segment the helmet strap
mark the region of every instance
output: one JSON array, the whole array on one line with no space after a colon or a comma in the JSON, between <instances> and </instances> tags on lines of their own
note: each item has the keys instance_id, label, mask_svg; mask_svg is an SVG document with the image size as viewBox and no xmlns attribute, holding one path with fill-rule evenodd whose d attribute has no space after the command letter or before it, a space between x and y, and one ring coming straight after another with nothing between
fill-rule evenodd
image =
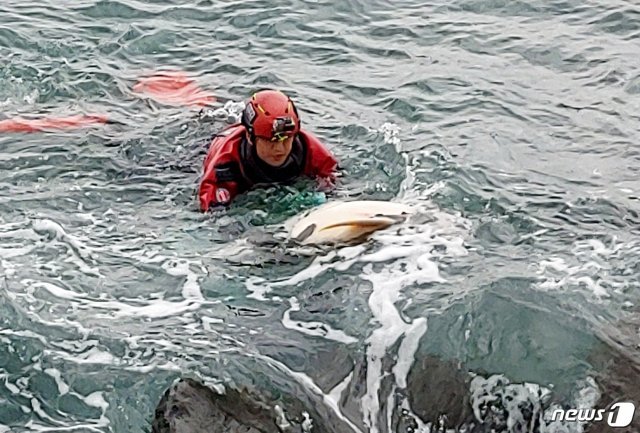
<instances>
[{"instance_id":1,"label":"helmet strap","mask_svg":"<svg viewBox=\"0 0 640 433\"><path fill-rule=\"evenodd\" d=\"M252 143L255 142L255 135L253 125L256 115L255 110L252 103L250 101L245 107L242 113L241 119L241 123L245 128L250 138Z\"/></svg>"}]
</instances>

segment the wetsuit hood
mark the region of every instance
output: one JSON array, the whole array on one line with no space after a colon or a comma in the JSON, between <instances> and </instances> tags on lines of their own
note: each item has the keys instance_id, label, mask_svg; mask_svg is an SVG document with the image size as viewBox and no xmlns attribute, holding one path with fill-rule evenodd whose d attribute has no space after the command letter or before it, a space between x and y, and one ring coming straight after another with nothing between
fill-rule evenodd
<instances>
[{"instance_id":1,"label":"wetsuit hood","mask_svg":"<svg viewBox=\"0 0 640 433\"><path fill-rule=\"evenodd\" d=\"M299 134L293 141L291 152L283 164L277 167L272 166L263 161L257 154L256 146L250 142L247 137L243 137L240 147L240 155L242 163L243 175L250 184L254 185L266 183L288 183L293 181L301 175L305 167L306 157L306 149Z\"/></svg>"}]
</instances>

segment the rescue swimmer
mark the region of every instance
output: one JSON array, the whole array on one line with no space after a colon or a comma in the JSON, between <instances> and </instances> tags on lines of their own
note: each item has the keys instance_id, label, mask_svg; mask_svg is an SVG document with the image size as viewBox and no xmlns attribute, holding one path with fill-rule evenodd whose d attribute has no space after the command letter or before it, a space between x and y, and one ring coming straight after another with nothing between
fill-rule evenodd
<instances>
[{"instance_id":1,"label":"rescue swimmer","mask_svg":"<svg viewBox=\"0 0 640 433\"><path fill-rule=\"evenodd\" d=\"M247 101L239 123L230 126L215 135L211 143L205 160L198 193L201 212L205 212L211 208L229 205L236 196L256 187L265 186L278 183L290 183L303 176L317 179L322 186L329 187L334 186L338 162L332 153L311 133L301 128L300 118L292 99L280 91L268 89L256 92Z\"/></svg>"}]
</instances>

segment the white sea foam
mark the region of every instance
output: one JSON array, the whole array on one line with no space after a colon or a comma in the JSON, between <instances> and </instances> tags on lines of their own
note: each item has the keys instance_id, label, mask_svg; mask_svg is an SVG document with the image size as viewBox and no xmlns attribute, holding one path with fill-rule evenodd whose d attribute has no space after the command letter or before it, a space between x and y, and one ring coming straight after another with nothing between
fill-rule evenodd
<instances>
[{"instance_id":1,"label":"white sea foam","mask_svg":"<svg viewBox=\"0 0 640 433\"><path fill-rule=\"evenodd\" d=\"M71 290L65 289L59 286L52 283L47 282L25 279L20 282L25 286L28 293L33 294L37 288L41 288L48 292L54 296L63 299L70 300L81 299L83 298L83 294L75 292Z\"/></svg>"},{"instance_id":2,"label":"white sea foam","mask_svg":"<svg viewBox=\"0 0 640 433\"><path fill-rule=\"evenodd\" d=\"M162 267L168 274L176 276L185 276L186 280L183 286L182 295L186 300L190 299L204 301L204 300L198 280L199 276L191 270L189 261L183 259L179 260L169 260L164 263ZM201 263L197 262L196 265Z\"/></svg>"},{"instance_id":3,"label":"white sea foam","mask_svg":"<svg viewBox=\"0 0 640 433\"><path fill-rule=\"evenodd\" d=\"M62 379L62 376L60 371L54 368L48 368L43 371L50 376L55 380L60 395L64 395L68 393L70 389L68 384Z\"/></svg>"},{"instance_id":4,"label":"white sea foam","mask_svg":"<svg viewBox=\"0 0 640 433\"><path fill-rule=\"evenodd\" d=\"M346 344L350 344L358 342L357 338L348 335L343 331L334 329L327 324L320 322L309 322L292 320L290 317L290 312L300 311L300 306L298 301L295 297L291 297L289 300L291 307L284 312L282 322L285 327L308 335L317 336L336 341Z\"/></svg>"},{"instance_id":5,"label":"white sea foam","mask_svg":"<svg viewBox=\"0 0 640 433\"><path fill-rule=\"evenodd\" d=\"M572 255L546 257L537 263L537 272L540 277L540 282L534 287L546 291L573 292L583 292L595 301L610 299L617 294L623 294L634 289L640 288L640 283L625 271L628 267L626 258L638 254L640 250L640 245L637 241L625 242L618 242L614 239L607 246L599 239L587 239L574 242L571 249ZM623 304L629 300L622 299Z\"/></svg>"},{"instance_id":6,"label":"white sea foam","mask_svg":"<svg viewBox=\"0 0 640 433\"><path fill-rule=\"evenodd\" d=\"M361 407L365 423L371 433L379 431L380 394L382 377L389 374L382 369L382 360L396 342L400 342L395 364L391 372L395 378L395 386L399 389L405 388L408 373L413 363L418 344L427 329L427 319L421 316L409 322L402 317L396 306L401 299L403 289L428 284L444 282L437 263L438 257L451 257L468 254L463 241L469 234L470 222L458 216L444 213L431 206L418 205L422 216L429 215L428 223L414 223L410 221L391 230L378 232L371 237L376 241L373 249L371 244L339 248L324 255L317 256L310 265L290 277L273 282L260 280L261 291L257 297L264 298L264 293L279 287L291 287L313 279L330 270L344 272L359 264L364 264L361 277L371 283L373 289L368 301L373 317L373 325L377 327L368 338L366 392L361 401ZM292 321L289 313L300 309L297 299L292 297L290 301L291 308L284 313L283 323L286 327L312 335L335 340L348 344L356 341L354 337L346 336L321 322ZM337 403L340 390L335 390L326 399ZM250 292L257 293L255 287ZM390 413L386 417L390 423Z\"/></svg>"},{"instance_id":7,"label":"white sea foam","mask_svg":"<svg viewBox=\"0 0 640 433\"><path fill-rule=\"evenodd\" d=\"M369 306L373 315L373 324L378 326L367 340L367 390L361 401L361 407L365 424L369 427L371 433L381 431L378 423L380 408L380 397L381 381L385 374L382 367L382 360L392 346L398 341L402 339L392 372L395 377L396 388L406 388L406 378L413 363L419 340L427 329L427 318L420 317L409 322L405 321L396 307L404 288L444 281L437 266L437 257L442 256L455 256L467 254L462 242L468 233L469 222L460 218L431 209L432 219L427 225L404 225L392 234L383 232L373 236L383 244L381 249L373 253L360 257L361 261L370 263L364 267L362 277L371 282L373 290L369 298ZM374 267L373 263L383 263L383 268ZM391 413L386 413L387 423Z\"/></svg>"},{"instance_id":8,"label":"white sea foam","mask_svg":"<svg viewBox=\"0 0 640 433\"><path fill-rule=\"evenodd\" d=\"M321 397L324 404L333 411L335 415L347 425L354 433L363 433L360 429L349 420L341 411L338 403L335 399L335 394L325 394L318 385L314 382L312 378L303 373L294 371L281 362L269 357L261 355L253 355L257 358L264 360L286 374L291 377L311 392Z\"/></svg>"}]
</instances>

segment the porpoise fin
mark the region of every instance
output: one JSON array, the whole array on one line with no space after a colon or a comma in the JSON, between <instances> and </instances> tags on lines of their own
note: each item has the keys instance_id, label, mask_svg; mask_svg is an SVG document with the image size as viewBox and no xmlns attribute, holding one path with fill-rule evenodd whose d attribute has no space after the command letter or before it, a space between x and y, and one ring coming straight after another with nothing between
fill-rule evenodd
<instances>
[{"instance_id":1,"label":"porpoise fin","mask_svg":"<svg viewBox=\"0 0 640 433\"><path fill-rule=\"evenodd\" d=\"M308 226L295 237L293 239L298 242L302 242L310 236L314 232L316 228L316 225L317 224L313 223Z\"/></svg>"}]
</instances>

